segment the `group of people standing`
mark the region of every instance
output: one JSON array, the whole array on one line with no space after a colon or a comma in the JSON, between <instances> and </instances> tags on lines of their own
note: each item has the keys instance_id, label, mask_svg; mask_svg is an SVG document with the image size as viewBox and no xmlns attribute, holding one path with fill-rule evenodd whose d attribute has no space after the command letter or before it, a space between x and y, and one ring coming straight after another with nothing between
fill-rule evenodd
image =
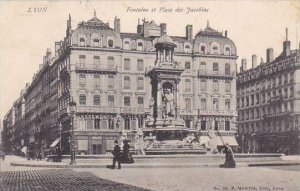
<instances>
[{"instance_id":1,"label":"group of people standing","mask_svg":"<svg viewBox=\"0 0 300 191\"><path fill-rule=\"evenodd\" d=\"M106 166L109 168L114 169L116 168L116 163L118 163L118 169L121 169L121 163L125 163L129 164L134 163L134 161L130 152L130 146L128 140L124 140L123 143L123 152L121 152L121 147L119 145L117 140L115 140L114 143L115 144L114 149L112 152L113 156L113 163L114 164Z\"/></svg>"}]
</instances>

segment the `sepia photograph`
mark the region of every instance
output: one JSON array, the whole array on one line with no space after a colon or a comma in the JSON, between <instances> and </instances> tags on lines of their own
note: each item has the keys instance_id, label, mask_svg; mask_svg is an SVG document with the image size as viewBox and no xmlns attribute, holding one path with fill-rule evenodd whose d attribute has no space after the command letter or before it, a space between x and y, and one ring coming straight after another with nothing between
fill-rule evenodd
<instances>
[{"instance_id":1,"label":"sepia photograph","mask_svg":"<svg viewBox=\"0 0 300 191\"><path fill-rule=\"evenodd\" d=\"M72 0L39 0L1 0L0 8L0 191L86 191L91 190L126 191L300 191L300 0L295 0L227 0L144 0L140 1L128 0Z\"/></svg>"}]
</instances>

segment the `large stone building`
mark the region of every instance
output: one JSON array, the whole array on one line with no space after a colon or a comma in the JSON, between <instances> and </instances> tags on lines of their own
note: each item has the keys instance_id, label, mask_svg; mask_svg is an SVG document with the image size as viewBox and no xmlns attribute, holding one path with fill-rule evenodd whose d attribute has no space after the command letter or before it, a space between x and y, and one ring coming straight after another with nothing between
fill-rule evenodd
<instances>
[{"instance_id":1,"label":"large stone building","mask_svg":"<svg viewBox=\"0 0 300 191\"><path fill-rule=\"evenodd\" d=\"M193 25L186 25L186 36L168 36L166 24L162 22L159 26L153 21L144 20L138 24L136 33L124 33L120 31L121 27L120 19L115 18L113 28L99 19L94 12L94 17L88 21L79 23L76 28L72 29L70 16L67 22L66 35L62 41L55 43L55 56L51 58L51 52L47 51L43 64L25 93L25 126L26 142L35 142L41 146L48 145L61 136L61 141L63 152L68 153L70 144L72 120L70 113L69 103L73 100L76 104L76 113L73 119L76 148L79 154L102 154L113 148L113 141L123 135L134 143L137 133L151 131L151 127L147 125L152 115L154 90L151 84L151 76L149 72L156 65L163 54L165 60L172 63L181 71L176 84L176 112L183 122L185 127L200 133L203 141L208 141L209 131L213 131L219 138L216 144L223 145L226 141L235 146L236 122L237 115L236 106L236 64L237 54L234 42L227 37L227 30L224 34L211 28L208 22L205 29L193 36ZM155 45L161 43L174 45L174 51L164 51Z\"/></svg>"},{"instance_id":2,"label":"large stone building","mask_svg":"<svg viewBox=\"0 0 300 191\"><path fill-rule=\"evenodd\" d=\"M241 69L238 75L237 88L237 106L239 114L238 123L238 131L240 144L245 152L282 152L288 150L293 153L299 153L299 143L300 97L299 87L300 81L300 50L291 50L290 42L287 38L283 43L283 50L281 54L274 59L273 48L268 48L266 54L266 62L261 62L258 66L256 54L252 56L252 68L247 70L247 59L242 59Z\"/></svg>"}]
</instances>

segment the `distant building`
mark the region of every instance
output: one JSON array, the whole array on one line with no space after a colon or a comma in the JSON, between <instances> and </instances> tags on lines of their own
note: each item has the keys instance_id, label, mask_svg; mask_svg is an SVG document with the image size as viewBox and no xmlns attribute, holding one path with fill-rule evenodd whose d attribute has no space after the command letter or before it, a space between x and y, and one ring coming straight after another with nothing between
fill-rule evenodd
<instances>
[{"instance_id":1,"label":"distant building","mask_svg":"<svg viewBox=\"0 0 300 191\"><path fill-rule=\"evenodd\" d=\"M119 17L114 19L114 28L98 19L95 12L93 19L79 23L76 29L72 29L70 16L67 22L66 36L63 41L55 42L55 56L48 50L39 71L35 76L24 94L25 104L25 116L24 139L25 145L35 141L38 149L54 146L61 140L62 149L64 153L69 153L71 121L69 104L72 100L77 103L74 121L76 148L78 154L102 154L113 148L113 141L123 136L130 140L133 146L138 132L145 132L149 130L145 124L151 113L151 79L146 74L156 63L159 54L167 55L156 50L155 45L160 37L167 34L167 23L156 24L153 20L149 22L145 20L138 24L136 33L121 33L121 26ZM186 128L193 129L202 136L201 140L207 143L209 131L214 131L220 137L217 144L222 145L227 142L233 145L237 144L235 140L237 111L236 110L236 64L237 54L234 42L227 37L227 30L224 34L211 28L208 23L206 28L193 36L193 25L186 25L186 36L168 36L176 46L173 57L177 66L184 69L178 81L178 104L176 108L180 117L184 122Z\"/></svg>"},{"instance_id":2,"label":"distant building","mask_svg":"<svg viewBox=\"0 0 300 191\"><path fill-rule=\"evenodd\" d=\"M299 153L299 136L300 104L300 62L300 50L291 50L290 43L287 38L283 43L283 50L281 54L274 59L273 48L267 49L266 58L266 62L262 62L258 64L256 55L252 55L252 67L247 70L247 61L243 58L239 75L238 76L237 87L237 106L239 114L238 123L238 131L240 143L245 152L283 152L288 150L293 153Z\"/></svg>"}]
</instances>

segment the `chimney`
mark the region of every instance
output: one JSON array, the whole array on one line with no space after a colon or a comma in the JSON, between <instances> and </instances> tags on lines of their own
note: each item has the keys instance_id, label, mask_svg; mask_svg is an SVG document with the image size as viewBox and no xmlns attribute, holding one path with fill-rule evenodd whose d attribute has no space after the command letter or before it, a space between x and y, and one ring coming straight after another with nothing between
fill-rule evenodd
<instances>
[{"instance_id":1,"label":"chimney","mask_svg":"<svg viewBox=\"0 0 300 191\"><path fill-rule=\"evenodd\" d=\"M120 19L116 17L114 19L114 30L119 33L120 33Z\"/></svg>"},{"instance_id":2,"label":"chimney","mask_svg":"<svg viewBox=\"0 0 300 191\"><path fill-rule=\"evenodd\" d=\"M255 68L257 65L257 55L253 54L255 55L252 55L252 68Z\"/></svg>"},{"instance_id":3,"label":"chimney","mask_svg":"<svg viewBox=\"0 0 300 191\"><path fill-rule=\"evenodd\" d=\"M243 68L241 64L240 69L240 73L242 73L243 72Z\"/></svg>"},{"instance_id":4,"label":"chimney","mask_svg":"<svg viewBox=\"0 0 300 191\"><path fill-rule=\"evenodd\" d=\"M272 62L274 59L274 53L273 48L268 48L266 52L266 55L267 63Z\"/></svg>"},{"instance_id":5,"label":"chimney","mask_svg":"<svg viewBox=\"0 0 300 191\"><path fill-rule=\"evenodd\" d=\"M289 56L290 54L290 50L291 52L290 47L290 41L288 41L288 28L286 28L286 41L283 42L283 53L285 57Z\"/></svg>"},{"instance_id":6,"label":"chimney","mask_svg":"<svg viewBox=\"0 0 300 191\"><path fill-rule=\"evenodd\" d=\"M227 30L225 30L225 36L227 39Z\"/></svg>"},{"instance_id":7,"label":"chimney","mask_svg":"<svg viewBox=\"0 0 300 191\"><path fill-rule=\"evenodd\" d=\"M241 62L242 66L242 70L245 71L247 70L247 60L245 59L243 59L241 60L242 64Z\"/></svg>"},{"instance_id":8,"label":"chimney","mask_svg":"<svg viewBox=\"0 0 300 191\"><path fill-rule=\"evenodd\" d=\"M161 36L165 35L166 33L167 35L166 27L166 23L162 23L160 24L161 32Z\"/></svg>"},{"instance_id":9,"label":"chimney","mask_svg":"<svg viewBox=\"0 0 300 191\"><path fill-rule=\"evenodd\" d=\"M186 28L186 38L188 41L192 41L193 37L192 34L193 36L193 26L191 25L187 25Z\"/></svg>"}]
</instances>

